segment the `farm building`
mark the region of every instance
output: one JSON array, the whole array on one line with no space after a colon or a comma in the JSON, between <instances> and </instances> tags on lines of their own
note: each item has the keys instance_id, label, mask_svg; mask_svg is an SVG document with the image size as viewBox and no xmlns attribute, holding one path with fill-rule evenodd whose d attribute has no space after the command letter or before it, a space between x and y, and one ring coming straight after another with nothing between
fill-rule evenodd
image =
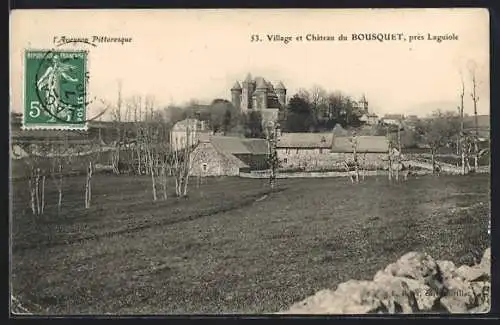
<instances>
[{"instance_id":1,"label":"farm building","mask_svg":"<svg viewBox=\"0 0 500 325\"><path fill-rule=\"evenodd\" d=\"M389 140L384 136L357 136L357 145L356 149L359 161L362 167L371 170L380 168L384 166L389 150ZM338 163L346 160L352 160L354 151L351 137L334 137L330 153Z\"/></svg>"},{"instance_id":2,"label":"farm building","mask_svg":"<svg viewBox=\"0 0 500 325\"><path fill-rule=\"evenodd\" d=\"M286 170L289 169L301 169L306 170L327 168L331 163L329 152L331 150L333 135L330 131L325 133L282 133L277 142L277 155L281 162L281 167Z\"/></svg>"},{"instance_id":3,"label":"farm building","mask_svg":"<svg viewBox=\"0 0 500 325\"><path fill-rule=\"evenodd\" d=\"M344 160L353 160L353 147L351 141L353 137L340 136L336 136L332 133L283 133L278 142L277 147L278 157L284 170L296 169L301 170L333 170L342 168ZM388 140L383 136L358 136L358 142L357 151L359 155L360 162L368 168L380 168L388 151L389 145Z\"/></svg>"},{"instance_id":4,"label":"farm building","mask_svg":"<svg viewBox=\"0 0 500 325\"><path fill-rule=\"evenodd\" d=\"M206 126L204 121L202 121L195 119L186 119L176 123L172 128L170 136L171 145L174 150L184 149L188 141L190 146L196 145L197 142L207 134L209 133Z\"/></svg>"},{"instance_id":5,"label":"farm building","mask_svg":"<svg viewBox=\"0 0 500 325\"><path fill-rule=\"evenodd\" d=\"M237 176L241 170L254 170L265 169L267 166L267 144L266 140L260 139L247 139L238 137L216 136L209 136L211 137L201 139L193 151L192 156L192 162L190 174L194 176Z\"/></svg>"}]
</instances>

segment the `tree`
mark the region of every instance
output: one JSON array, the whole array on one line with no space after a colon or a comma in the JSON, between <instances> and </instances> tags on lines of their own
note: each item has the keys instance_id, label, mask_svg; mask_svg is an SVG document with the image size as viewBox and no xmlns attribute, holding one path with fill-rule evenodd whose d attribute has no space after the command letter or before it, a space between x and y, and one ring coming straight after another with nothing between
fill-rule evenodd
<instances>
[{"instance_id":1,"label":"tree","mask_svg":"<svg viewBox=\"0 0 500 325\"><path fill-rule=\"evenodd\" d=\"M460 118L455 114L451 112L442 112L438 110L429 117L418 122L416 126L416 130L422 141L429 145L431 153L431 157L433 168L434 169L436 165L435 160L435 155L440 148L450 143L459 132L460 128Z\"/></svg>"},{"instance_id":2,"label":"tree","mask_svg":"<svg viewBox=\"0 0 500 325\"><path fill-rule=\"evenodd\" d=\"M285 127L288 132L306 132L310 131L313 127L313 117L311 112L310 105L301 95L297 94L291 98L287 108L288 112L286 118Z\"/></svg>"},{"instance_id":3,"label":"tree","mask_svg":"<svg viewBox=\"0 0 500 325\"><path fill-rule=\"evenodd\" d=\"M172 163L171 167L175 181L175 192L178 197L183 197L187 196L190 168L191 170L191 163L193 159L192 154L194 147L189 145L191 142L192 132L193 130L191 125L186 124L186 144L189 144L180 149L173 150L172 155ZM174 148L181 148L178 142Z\"/></svg>"},{"instance_id":4,"label":"tree","mask_svg":"<svg viewBox=\"0 0 500 325\"><path fill-rule=\"evenodd\" d=\"M63 196L63 183L64 173L67 167L71 164L73 156L70 150L67 135L61 143L52 145L52 152L50 172L51 177L57 189L58 193L58 199L57 204L58 212L60 212L62 204Z\"/></svg>"},{"instance_id":5,"label":"tree","mask_svg":"<svg viewBox=\"0 0 500 325\"><path fill-rule=\"evenodd\" d=\"M226 100L222 99L215 99L210 106L210 124L214 132L220 132L218 131L228 132L232 127L236 126L238 118L238 113L232 103Z\"/></svg>"},{"instance_id":6,"label":"tree","mask_svg":"<svg viewBox=\"0 0 500 325\"><path fill-rule=\"evenodd\" d=\"M474 167L476 171L478 168L479 153L478 142L479 135L478 130L478 123L477 104L479 100L479 96L477 95L477 91L478 83L476 73L476 66L474 63L470 68L471 81L472 85L472 90L470 95L473 101L474 115L474 124L475 132L473 144L474 146Z\"/></svg>"},{"instance_id":7,"label":"tree","mask_svg":"<svg viewBox=\"0 0 500 325\"><path fill-rule=\"evenodd\" d=\"M260 111L256 111L252 110L247 114L244 124L245 122L245 136L249 138L261 138L265 136L263 131L262 122L262 116Z\"/></svg>"},{"instance_id":8,"label":"tree","mask_svg":"<svg viewBox=\"0 0 500 325\"><path fill-rule=\"evenodd\" d=\"M462 171L462 175L465 175L468 171L466 168L465 159L466 145L465 141L464 124L464 103L465 87L463 77L461 74L461 81L460 102L460 106L458 106L458 109L460 121L459 144L461 155Z\"/></svg>"},{"instance_id":9,"label":"tree","mask_svg":"<svg viewBox=\"0 0 500 325\"><path fill-rule=\"evenodd\" d=\"M225 136L230 130L231 128L232 117L231 110L229 109L228 108L225 112L222 125L223 131Z\"/></svg>"}]
</instances>

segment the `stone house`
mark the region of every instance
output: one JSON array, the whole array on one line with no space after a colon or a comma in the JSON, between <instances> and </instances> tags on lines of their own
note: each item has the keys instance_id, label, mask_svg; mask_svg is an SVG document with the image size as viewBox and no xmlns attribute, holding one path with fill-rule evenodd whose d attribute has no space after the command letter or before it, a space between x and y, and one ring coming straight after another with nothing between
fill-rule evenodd
<instances>
[{"instance_id":1,"label":"stone house","mask_svg":"<svg viewBox=\"0 0 500 325\"><path fill-rule=\"evenodd\" d=\"M331 149L333 137L333 133L329 132L323 133L282 133L279 138L277 144L277 154L281 164L281 169L286 170L292 169L309 170L322 169L326 168L331 164L329 152Z\"/></svg>"},{"instance_id":2,"label":"stone house","mask_svg":"<svg viewBox=\"0 0 500 325\"><path fill-rule=\"evenodd\" d=\"M365 113L360 117L360 121L361 121L368 125L375 125L379 123L379 117L374 113Z\"/></svg>"},{"instance_id":3,"label":"stone house","mask_svg":"<svg viewBox=\"0 0 500 325\"><path fill-rule=\"evenodd\" d=\"M179 150L185 148L187 143L191 147L197 144L200 138L204 137L209 132L205 122L197 119L185 119L174 124L170 133L170 143L173 150Z\"/></svg>"},{"instance_id":4,"label":"stone house","mask_svg":"<svg viewBox=\"0 0 500 325\"><path fill-rule=\"evenodd\" d=\"M211 136L207 138L202 138L196 146L192 153L192 159L190 175L203 177L208 176L238 176L241 171L245 171L263 169L267 168L267 142L263 139L247 139L238 137L218 136Z\"/></svg>"},{"instance_id":5,"label":"stone house","mask_svg":"<svg viewBox=\"0 0 500 325\"><path fill-rule=\"evenodd\" d=\"M384 136L357 136L357 145L356 150L359 162L362 168L370 170L385 168L387 163L387 158L389 150L389 140ZM352 142L352 137L334 137L331 150L330 152L335 161L339 164L346 160L353 160L354 156L354 150Z\"/></svg>"},{"instance_id":6,"label":"stone house","mask_svg":"<svg viewBox=\"0 0 500 325\"><path fill-rule=\"evenodd\" d=\"M383 124L392 125L401 125L404 120L404 115L400 114L387 114L382 117L381 121Z\"/></svg>"},{"instance_id":7,"label":"stone house","mask_svg":"<svg viewBox=\"0 0 500 325\"><path fill-rule=\"evenodd\" d=\"M344 161L353 159L353 154L352 137L348 136L336 136L332 133L283 133L280 138L277 145L278 158L281 160L281 168L284 170L300 170L309 171L332 170L342 170L344 165ZM357 148L358 158L363 168L372 169L376 169L383 168L389 147L389 143L385 136L357 136L358 143Z\"/></svg>"}]
</instances>

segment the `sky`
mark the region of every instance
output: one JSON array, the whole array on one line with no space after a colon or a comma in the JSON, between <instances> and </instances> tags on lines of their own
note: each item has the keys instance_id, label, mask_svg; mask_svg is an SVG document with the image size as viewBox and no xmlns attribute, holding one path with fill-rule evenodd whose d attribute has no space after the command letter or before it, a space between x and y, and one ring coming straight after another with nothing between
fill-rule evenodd
<instances>
[{"instance_id":1,"label":"sky","mask_svg":"<svg viewBox=\"0 0 500 325\"><path fill-rule=\"evenodd\" d=\"M57 48L66 49L86 48L89 52L89 97L96 98L89 108L91 115L102 107L116 102L120 82L123 97L140 96L153 96L157 107L164 107L170 104L182 104L194 99L206 104L215 98L231 99L230 88L237 80L241 82L249 72L254 76L261 76L274 83L281 80L287 88L287 96L291 96L300 88L310 88L316 85L332 91L339 91L358 99L364 94L369 102L370 111L380 114L391 113L425 115L436 109L455 110L459 102L461 73L465 83L465 112L472 114L470 67L475 67L478 81L478 113L489 114L489 17L487 9L339 9L179 10L14 10L11 14L10 63L11 67L11 110L19 112L23 111L23 62L25 49L51 49L55 47L54 38L90 38L97 36L132 38L128 43L96 43L96 47L78 43L65 44ZM406 41L353 41L350 35L363 33L402 33ZM334 41L305 41L306 34L334 36ZM428 40L428 35L457 35L458 39L439 42ZM267 35L278 35L294 37L290 43L267 41ZM409 36L421 35L424 39L409 42ZM250 35L259 35L261 42L252 42ZM347 35L348 41L338 41L339 34ZM301 35L303 40L299 41L294 38Z\"/></svg>"}]
</instances>

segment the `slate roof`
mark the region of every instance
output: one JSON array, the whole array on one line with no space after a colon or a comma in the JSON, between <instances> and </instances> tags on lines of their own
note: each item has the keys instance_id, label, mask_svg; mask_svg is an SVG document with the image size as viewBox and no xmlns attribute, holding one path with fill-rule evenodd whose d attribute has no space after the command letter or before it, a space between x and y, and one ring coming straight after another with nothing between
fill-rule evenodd
<instances>
[{"instance_id":1,"label":"slate roof","mask_svg":"<svg viewBox=\"0 0 500 325\"><path fill-rule=\"evenodd\" d=\"M280 148L331 148L333 135L330 131L325 133L282 133L278 140L277 147Z\"/></svg>"},{"instance_id":2,"label":"slate roof","mask_svg":"<svg viewBox=\"0 0 500 325\"><path fill-rule=\"evenodd\" d=\"M357 148L357 152L362 153L384 153L388 151L389 146L389 142L385 136L358 136L357 138L358 144ZM352 137L334 137L333 142L332 148L331 152L353 152L352 141L351 143Z\"/></svg>"},{"instance_id":3,"label":"slate roof","mask_svg":"<svg viewBox=\"0 0 500 325\"><path fill-rule=\"evenodd\" d=\"M263 155L268 153L268 145L266 140L264 139L243 139L243 143L252 154L257 155Z\"/></svg>"},{"instance_id":4,"label":"slate roof","mask_svg":"<svg viewBox=\"0 0 500 325\"><path fill-rule=\"evenodd\" d=\"M217 151L233 155L236 154L251 154L251 152L243 143L243 139L238 137L218 136L211 136L211 142Z\"/></svg>"}]
</instances>

